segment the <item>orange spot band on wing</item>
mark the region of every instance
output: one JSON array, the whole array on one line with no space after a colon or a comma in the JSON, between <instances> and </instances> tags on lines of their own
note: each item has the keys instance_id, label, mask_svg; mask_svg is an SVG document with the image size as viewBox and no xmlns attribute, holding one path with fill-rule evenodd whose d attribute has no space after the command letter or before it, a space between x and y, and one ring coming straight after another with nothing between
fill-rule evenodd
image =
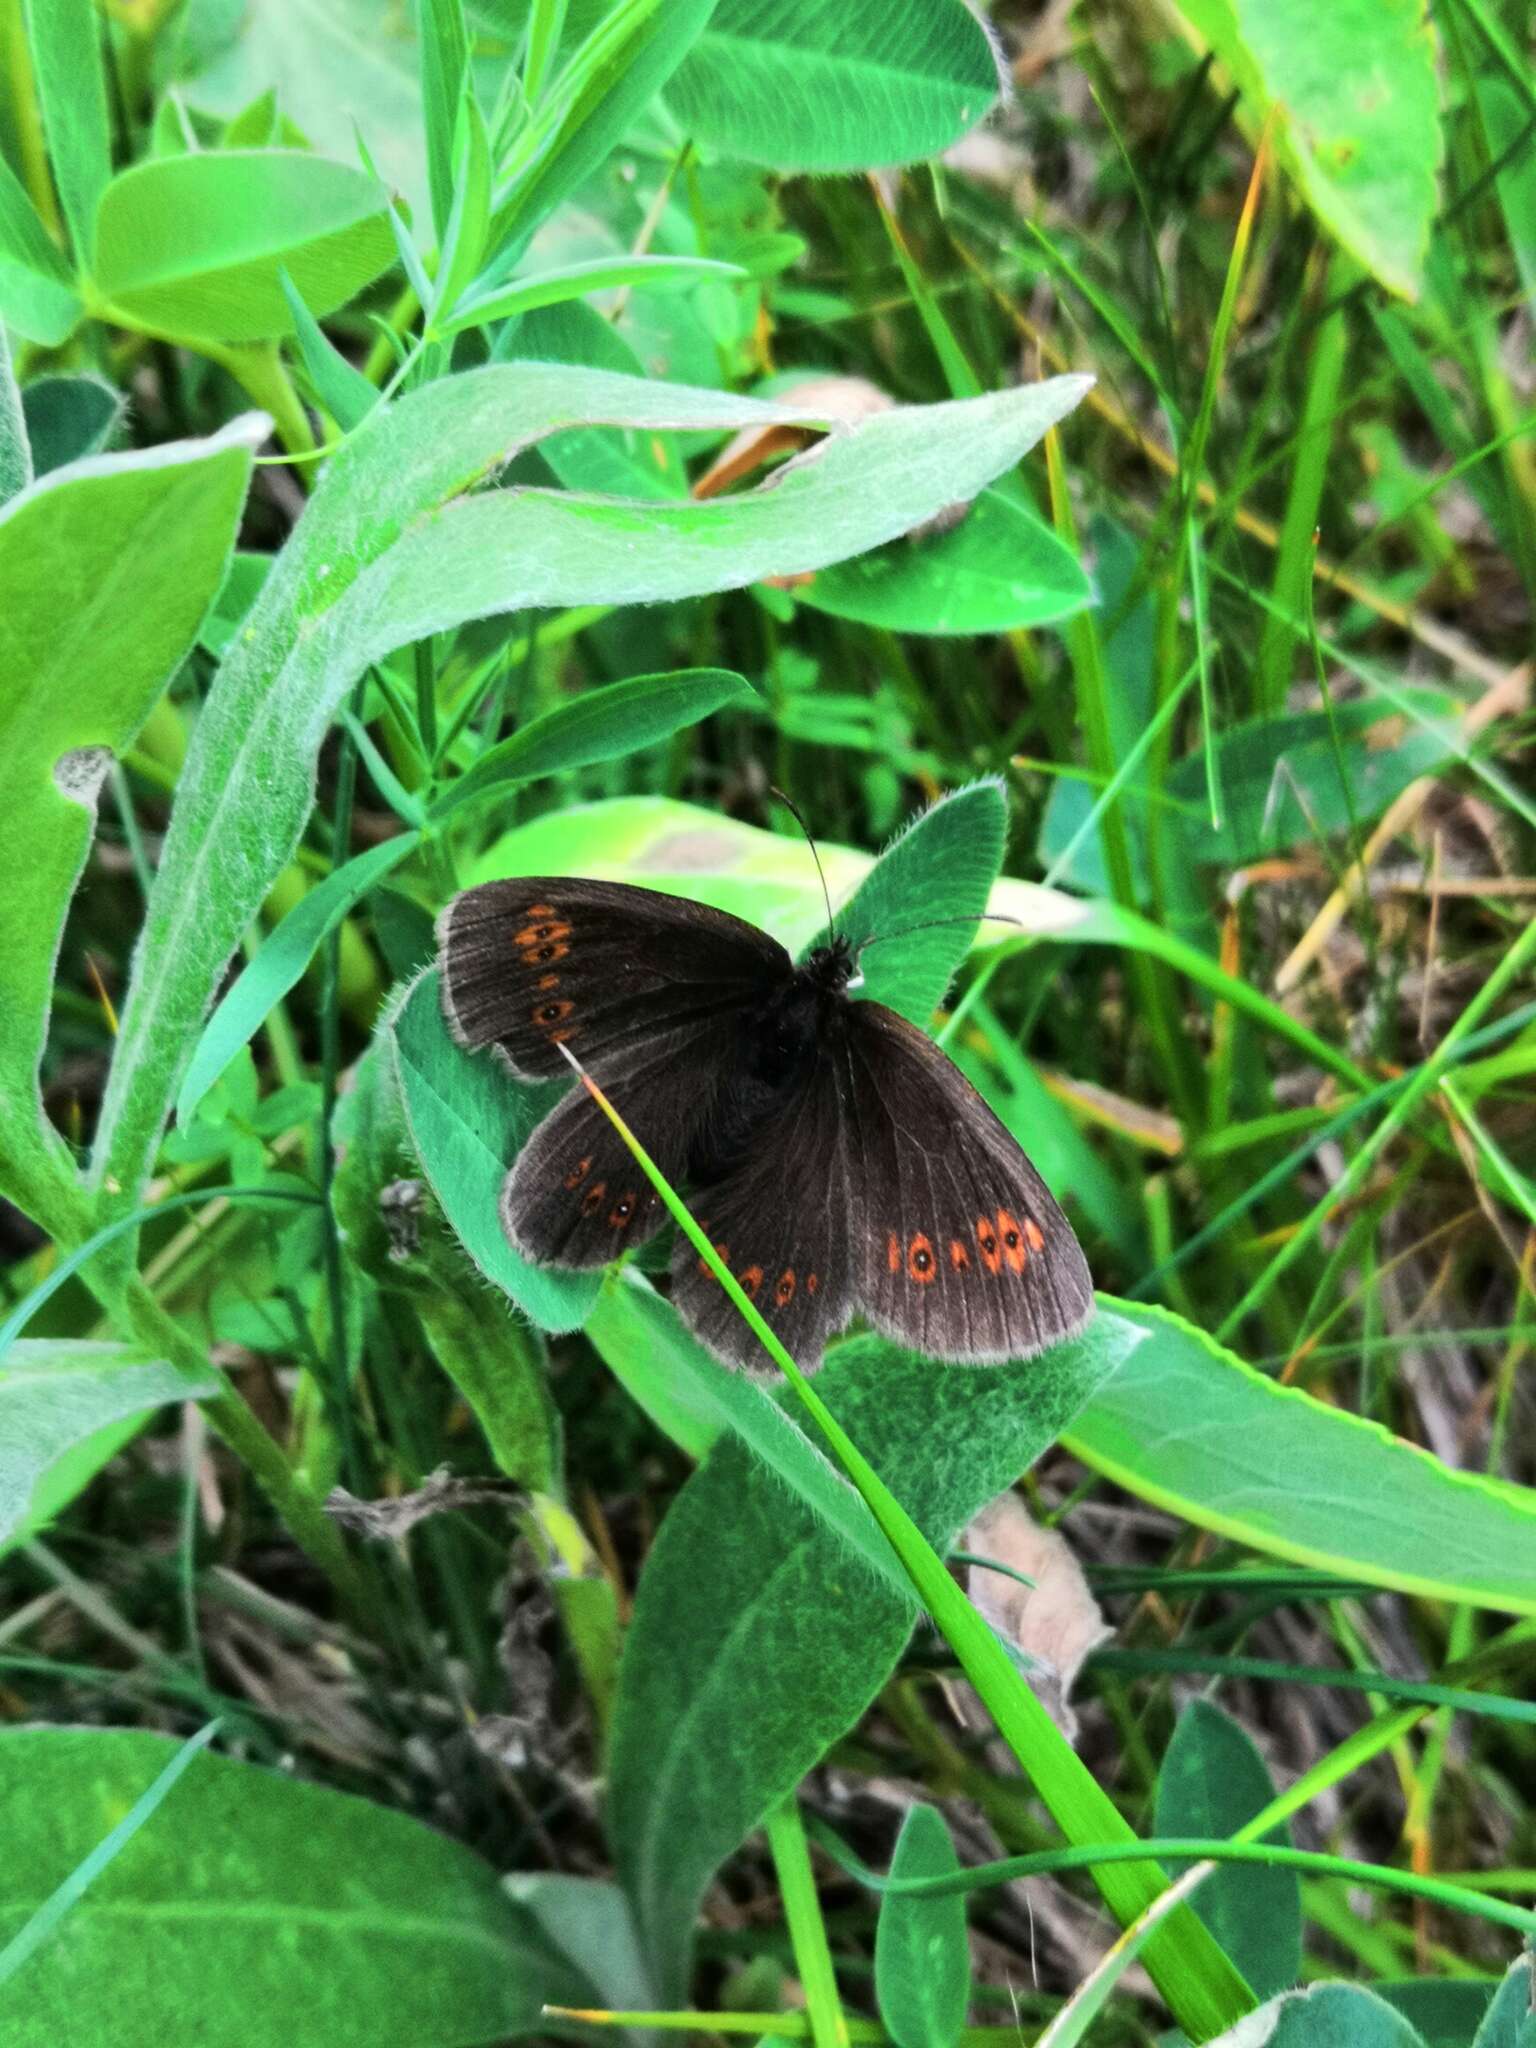
<instances>
[{"instance_id":1,"label":"orange spot band on wing","mask_svg":"<svg viewBox=\"0 0 1536 2048\"><path fill-rule=\"evenodd\" d=\"M895 1273L900 1270L902 1262L902 1256L900 1244L896 1235L892 1233L888 1235L887 1256L888 1268L891 1273Z\"/></svg>"},{"instance_id":2,"label":"orange spot band on wing","mask_svg":"<svg viewBox=\"0 0 1536 2048\"><path fill-rule=\"evenodd\" d=\"M782 1307L788 1304L793 1297L796 1290L796 1276L793 1268L786 1268L776 1284L774 1298L777 1305Z\"/></svg>"},{"instance_id":3,"label":"orange spot band on wing","mask_svg":"<svg viewBox=\"0 0 1536 2048\"><path fill-rule=\"evenodd\" d=\"M949 1256L952 1267L958 1271L968 1269L971 1263L970 1256L962 1242L952 1238L949 1249Z\"/></svg>"},{"instance_id":4,"label":"orange spot band on wing","mask_svg":"<svg viewBox=\"0 0 1536 2048\"><path fill-rule=\"evenodd\" d=\"M1033 1219L1026 1218L1023 1225L1024 1233L1031 1250L1038 1253L1044 1249L1045 1241L1043 1234Z\"/></svg>"},{"instance_id":5,"label":"orange spot band on wing","mask_svg":"<svg viewBox=\"0 0 1536 2048\"><path fill-rule=\"evenodd\" d=\"M745 1269L736 1276L740 1286L750 1299L755 1299L763 1280L763 1270L760 1265L755 1264Z\"/></svg>"},{"instance_id":6,"label":"orange spot band on wing","mask_svg":"<svg viewBox=\"0 0 1536 2048\"><path fill-rule=\"evenodd\" d=\"M991 1218L982 1217L975 1225L976 1237L983 1263L990 1273L996 1274L1001 1271L1002 1258L995 1225Z\"/></svg>"},{"instance_id":7,"label":"orange spot band on wing","mask_svg":"<svg viewBox=\"0 0 1536 2048\"><path fill-rule=\"evenodd\" d=\"M571 1173L566 1176L564 1184L567 1190L573 1190L577 1186L590 1170L592 1165L592 1158L590 1155L581 1159Z\"/></svg>"},{"instance_id":8,"label":"orange spot band on wing","mask_svg":"<svg viewBox=\"0 0 1536 2048\"><path fill-rule=\"evenodd\" d=\"M909 1277L917 1283L924 1285L932 1283L937 1277L938 1263L934 1255L932 1244L926 1235L918 1233L911 1239L907 1251L906 1266Z\"/></svg>"},{"instance_id":9,"label":"orange spot band on wing","mask_svg":"<svg viewBox=\"0 0 1536 2048\"><path fill-rule=\"evenodd\" d=\"M1018 1222L1006 1209L1000 1209L997 1218L998 1231L1009 1267L1016 1274L1022 1272L1026 1258L1026 1250Z\"/></svg>"}]
</instances>

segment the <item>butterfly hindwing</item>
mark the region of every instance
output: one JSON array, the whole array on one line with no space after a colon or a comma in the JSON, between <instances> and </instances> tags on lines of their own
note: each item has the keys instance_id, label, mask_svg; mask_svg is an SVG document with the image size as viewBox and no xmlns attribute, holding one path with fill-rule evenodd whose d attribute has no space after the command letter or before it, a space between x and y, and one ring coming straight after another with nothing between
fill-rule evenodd
<instances>
[{"instance_id":1,"label":"butterfly hindwing","mask_svg":"<svg viewBox=\"0 0 1536 2048\"><path fill-rule=\"evenodd\" d=\"M449 1026L460 1043L471 1048L497 1044L517 1076L541 1080L568 1072L560 1047L565 1044L596 1075L621 1071L632 1056L654 1054L672 1035L742 1011L791 977L790 957L770 936L734 917L695 902L636 887L568 877L535 877L488 883L462 893L450 903L439 921L443 1000Z\"/></svg>"},{"instance_id":2,"label":"butterfly hindwing","mask_svg":"<svg viewBox=\"0 0 1536 2048\"><path fill-rule=\"evenodd\" d=\"M795 1361L808 1371L818 1364L827 1339L847 1322L853 1307L855 1267L849 1226L851 1195L834 1063L818 1057L734 1170L692 1192L689 1205L721 1257ZM701 1341L728 1362L752 1370L771 1370L770 1357L687 1238L680 1233L672 1259L672 1300Z\"/></svg>"},{"instance_id":3,"label":"butterfly hindwing","mask_svg":"<svg viewBox=\"0 0 1536 2048\"><path fill-rule=\"evenodd\" d=\"M876 1002L854 1002L843 1008L836 1055L845 1066L841 1099L857 1223L856 1292L858 1304L878 1329L914 1349L939 1358L980 1362L1030 1356L1082 1328L1093 1310L1092 1281L1074 1234L1044 1182L990 1108L943 1052L918 1029Z\"/></svg>"}]
</instances>

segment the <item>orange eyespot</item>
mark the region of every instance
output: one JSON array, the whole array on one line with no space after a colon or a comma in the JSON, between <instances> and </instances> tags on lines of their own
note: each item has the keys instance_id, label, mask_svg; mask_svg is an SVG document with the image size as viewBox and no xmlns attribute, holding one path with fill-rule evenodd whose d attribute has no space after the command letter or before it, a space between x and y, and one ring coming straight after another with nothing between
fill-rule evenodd
<instances>
[{"instance_id":1,"label":"orange eyespot","mask_svg":"<svg viewBox=\"0 0 1536 2048\"><path fill-rule=\"evenodd\" d=\"M793 1297L796 1290L796 1276L793 1268L787 1268L780 1276L775 1286L774 1297L775 1303L781 1307L787 1305Z\"/></svg>"},{"instance_id":2,"label":"orange eyespot","mask_svg":"<svg viewBox=\"0 0 1536 2048\"><path fill-rule=\"evenodd\" d=\"M535 921L534 916L530 911L530 921L514 933L514 943L525 951L552 940L561 940L570 936L570 924L558 921L556 914L543 907L545 913L543 921Z\"/></svg>"},{"instance_id":3,"label":"orange eyespot","mask_svg":"<svg viewBox=\"0 0 1536 2048\"><path fill-rule=\"evenodd\" d=\"M996 1275L1001 1269L1002 1257L994 1224L990 1218L981 1218L975 1226L976 1236L983 1262L988 1271Z\"/></svg>"},{"instance_id":4,"label":"orange eyespot","mask_svg":"<svg viewBox=\"0 0 1536 2048\"><path fill-rule=\"evenodd\" d=\"M712 1247L722 1264L729 1265L729 1249L727 1243L716 1241ZM718 1283L717 1277L707 1262L701 1257L698 1263L700 1273L706 1277Z\"/></svg>"},{"instance_id":5,"label":"orange eyespot","mask_svg":"<svg viewBox=\"0 0 1536 2048\"><path fill-rule=\"evenodd\" d=\"M893 1233L888 1235L887 1258L889 1271L894 1274L900 1270L902 1262L902 1256L900 1244L896 1235Z\"/></svg>"},{"instance_id":6,"label":"orange eyespot","mask_svg":"<svg viewBox=\"0 0 1536 2048\"><path fill-rule=\"evenodd\" d=\"M1045 1241L1043 1234L1033 1219L1026 1218L1023 1227L1026 1239L1031 1250L1038 1253L1044 1249Z\"/></svg>"},{"instance_id":7,"label":"orange eyespot","mask_svg":"<svg viewBox=\"0 0 1536 2048\"><path fill-rule=\"evenodd\" d=\"M538 945L527 957L530 962L548 963L565 957L569 951L569 946L551 941Z\"/></svg>"},{"instance_id":8,"label":"orange eyespot","mask_svg":"<svg viewBox=\"0 0 1536 2048\"><path fill-rule=\"evenodd\" d=\"M920 1232L912 1238L908 1247L906 1265L909 1276L920 1284L930 1284L937 1277L938 1267L930 1240Z\"/></svg>"},{"instance_id":9,"label":"orange eyespot","mask_svg":"<svg viewBox=\"0 0 1536 2048\"><path fill-rule=\"evenodd\" d=\"M600 1208L607 1192L605 1181L599 1181L590 1188L583 1198L581 1206L584 1215L591 1216Z\"/></svg>"},{"instance_id":10,"label":"orange eyespot","mask_svg":"<svg viewBox=\"0 0 1536 2048\"><path fill-rule=\"evenodd\" d=\"M579 1161L577 1165L565 1179L564 1185L567 1190L574 1190L590 1171L593 1158L589 1155Z\"/></svg>"},{"instance_id":11,"label":"orange eyespot","mask_svg":"<svg viewBox=\"0 0 1536 2048\"><path fill-rule=\"evenodd\" d=\"M738 1283L750 1299L755 1299L763 1280L763 1269L758 1265L752 1265L742 1271L737 1277Z\"/></svg>"},{"instance_id":12,"label":"orange eyespot","mask_svg":"<svg viewBox=\"0 0 1536 2048\"><path fill-rule=\"evenodd\" d=\"M536 1007L532 1014L532 1021L541 1026L547 1026L559 1023L572 1012L574 1005L570 1000L551 1000Z\"/></svg>"},{"instance_id":13,"label":"orange eyespot","mask_svg":"<svg viewBox=\"0 0 1536 2048\"><path fill-rule=\"evenodd\" d=\"M551 990L559 985L559 976L555 974L549 974L540 977L536 985L540 991Z\"/></svg>"},{"instance_id":14,"label":"orange eyespot","mask_svg":"<svg viewBox=\"0 0 1536 2048\"><path fill-rule=\"evenodd\" d=\"M969 1254L960 1240L952 1238L949 1249L949 1256L952 1267L957 1271L968 1269L971 1263Z\"/></svg>"},{"instance_id":15,"label":"orange eyespot","mask_svg":"<svg viewBox=\"0 0 1536 2048\"><path fill-rule=\"evenodd\" d=\"M551 905L540 903L528 906L524 914L530 924L545 920L557 919L558 911Z\"/></svg>"},{"instance_id":16,"label":"orange eyespot","mask_svg":"<svg viewBox=\"0 0 1536 2048\"><path fill-rule=\"evenodd\" d=\"M1018 1223L1007 1210L999 1210L997 1219L999 1232L1010 1269L1016 1274L1022 1272L1026 1259L1026 1251Z\"/></svg>"},{"instance_id":17,"label":"orange eyespot","mask_svg":"<svg viewBox=\"0 0 1536 2048\"><path fill-rule=\"evenodd\" d=\"M624 1230L633 1218L636 1208L636 1198L632 1189L624 1194L609 1213L608 1222L615 1230Z\"/></svg>"}]
</instances>

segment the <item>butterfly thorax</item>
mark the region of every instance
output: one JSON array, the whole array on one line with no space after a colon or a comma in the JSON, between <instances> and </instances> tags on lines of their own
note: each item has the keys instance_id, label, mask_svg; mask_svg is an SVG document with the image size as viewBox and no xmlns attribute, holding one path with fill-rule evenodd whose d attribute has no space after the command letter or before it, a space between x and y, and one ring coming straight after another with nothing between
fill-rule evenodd
<instances>
[{"instance_id":1,"label":"butterfly thorax","mask_svg":"<svg viewBox=\"0 0 1536 2048\"><path fill-rule=\"evenodd\" d=\"M809 1081L829 1034L851 973L852 952L846 940L835 938L829 945L817 948L781 985L740 1018L738 1053L727 1069L728 1075L700 1129L690 1155L690 1175L699 1182L715 1179L751 1155L761 1133Z\"/></svg>"}]
</instances>

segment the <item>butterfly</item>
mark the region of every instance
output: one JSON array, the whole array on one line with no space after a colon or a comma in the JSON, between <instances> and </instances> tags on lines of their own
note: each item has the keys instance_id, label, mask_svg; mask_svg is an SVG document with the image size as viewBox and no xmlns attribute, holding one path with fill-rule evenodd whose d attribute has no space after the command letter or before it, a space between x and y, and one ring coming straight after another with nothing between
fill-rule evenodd
<instances>
[{"instance_id":1,"label":"butterfly","mask_svg":"<svg viewBox=\"0 0 1536 2048\"><path fill-rule=\"evenodd\" d=\"M858 997L855 949L836 932L798 965L770 935L723 911L640 887L568 876L494 881L459 894L438 921L446 1022L461 1046L496 1049L517 1080L544 1081L567 1073L566 1047L609 1095L668 1180L681 1189L723 1262L803 1370L817 1365L827 1341L857 1313L905 1346L946 1361L997 1361L1031 1355L1083 1328L1092 1310L1092 1278L1069 1223L1020 1146L945 1054L920 1030L881 1003ZM668 1212L595 1101L578 1086L543 1117L511 1167L501 1193L501 1223L513 1247L532 1263L597 1268L658 1233ZM703 1343L729 1364L762 1370L764 1351L694 1247L680 1232L670 1261L673 1304Z\"/></svg>"}]
</instances>

